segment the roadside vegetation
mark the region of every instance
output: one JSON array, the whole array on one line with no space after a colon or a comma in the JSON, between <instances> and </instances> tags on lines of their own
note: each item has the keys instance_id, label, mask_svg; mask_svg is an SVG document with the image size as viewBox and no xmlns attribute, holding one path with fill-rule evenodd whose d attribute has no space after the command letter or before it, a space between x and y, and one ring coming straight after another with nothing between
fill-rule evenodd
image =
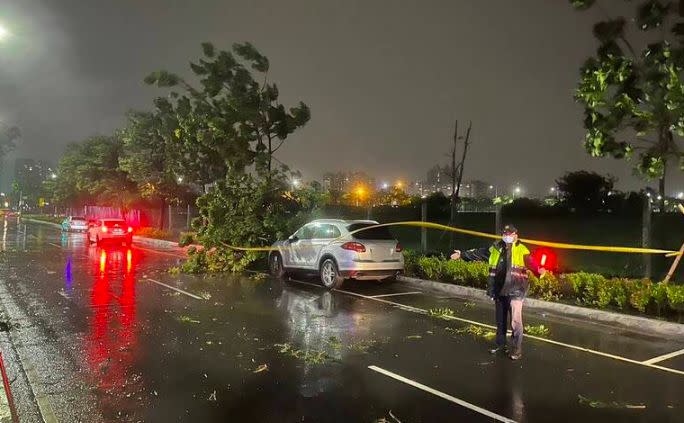
<instances>
[{"instance_id":1,"label":"roadside vegetation","mask_svg":"<svg viewBox=\"0 0 684 423\"><path fill-rule=\"evenodd\" d=\"M657 283L648 279L636 279L607 277L600 274L582 272L554 274L548 273L539 278L530 273L530 296L550 301L569 303L600 309L607 309L630 313L661 317L679 321L684 321L684 285ZM427 257L408 250L405 254L407 276L411 276L431 280L483 289L487 289L488 265L482 262L466 262L459 260L450 260L444 257ZM433 315L443 315L436 310Z\"/></svg>"}]
</instances>

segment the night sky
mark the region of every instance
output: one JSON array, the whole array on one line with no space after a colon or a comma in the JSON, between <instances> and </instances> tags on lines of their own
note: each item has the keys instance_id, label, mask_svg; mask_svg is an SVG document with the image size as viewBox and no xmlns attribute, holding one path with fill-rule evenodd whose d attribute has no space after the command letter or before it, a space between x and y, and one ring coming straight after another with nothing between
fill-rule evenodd
<instances>
[{"instance_id":1,"label":"night sky","mask_svg":"<svg viewBox=\"0 0 684 423\"><path fill-rule=\"evenodd\" d=\"M632 176L629 164L611 159L591 159L584 151L581 107L572 98L580 64L596 47L590 30L597 17L594 12L574 13L567 0L485 1L309 0L267 1L187 0L4 0L0 6L0 20L14 35L0 44L0 120L22 127L25 141L13 156L57 160L66 144L97 133L108 133L121 125L127 109L151 109L151 100L161 92L141 82L150 71L162 68L189 75L188 61L199 58L201 41L211 41L219 48L229 49L233 42L250 41L271 60L271 77L279 86L285 106L302 100L312 108L312 120L279 151L279 159L302 171L306 178L320 178L325 171L364 170L382 181L422 179L432 165L446 162L455 119L473 121L472 154L466 168L466 179L479 178L509 189L518 181L528 194L544 194L563 171L581 168L611 173L619 178L619 189L641 188L645 183ZM684 189L683 177L669 178L669 193Z\"/></svg>"}]
</instances>

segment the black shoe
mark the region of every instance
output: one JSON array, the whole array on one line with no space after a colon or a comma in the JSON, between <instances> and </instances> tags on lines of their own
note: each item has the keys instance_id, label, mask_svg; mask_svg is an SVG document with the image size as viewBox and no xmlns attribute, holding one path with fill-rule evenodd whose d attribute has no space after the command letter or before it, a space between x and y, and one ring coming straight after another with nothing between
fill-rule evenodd
<instances>
[{"instance_id":1,"label":"black shoe","mask_svg":"<svg viewBox=\"0 0 684 423\"><path fill-rule=\"evenodd\" d=\"M502 353L506 354L508 353L508 349L507 346L498 346L490 350L490 353L493 354L497 354Z\"/></svg>"}]
</instances>

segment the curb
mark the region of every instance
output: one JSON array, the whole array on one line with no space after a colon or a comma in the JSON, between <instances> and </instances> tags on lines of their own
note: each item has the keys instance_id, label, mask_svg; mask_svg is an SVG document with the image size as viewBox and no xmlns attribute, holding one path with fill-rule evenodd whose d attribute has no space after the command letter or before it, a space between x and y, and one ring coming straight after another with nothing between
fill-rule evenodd
<instances>
[{"instance_id":1,"label":"curb","mask_svg":"<svg viewBox=\"0 0 684 423\"><path fill-rule=\"evenodd\" d=\"M167 249L171 248L180 249L178 242L171 241L152 238L145 237L134 235L133 237L133 241L148 246L163 248Z\"/></svg>"},{"instance_id":2,"label":"curb","mask_svg":"<svg viewBox=\"0 0 684 423\"><path fill-rule=\"evenodd\" d=\"M664 321L601 310L592 309L584 307L567 304L551 302L532 298L525 298L525 306L532 309L556 313L590 320L647 334L655 334L669 336L684 336L684 324ZM489 301L485 290L453 284L438 282L403 276L398 276L397 281L416 288L427 288L431 290L476 300Z\"/></svg>"}]
</instances>

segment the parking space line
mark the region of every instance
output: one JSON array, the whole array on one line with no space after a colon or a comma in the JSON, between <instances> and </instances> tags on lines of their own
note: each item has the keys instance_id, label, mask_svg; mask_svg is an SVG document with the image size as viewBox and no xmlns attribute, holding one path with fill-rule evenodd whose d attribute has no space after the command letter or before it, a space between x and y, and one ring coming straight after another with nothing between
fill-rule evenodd
<instances>
[{"instance_id":1,"label":"parking space line","mask_svg":"<svg viewBox=\"0 0 684 423\"><path fill-rule=\"evenodd\" d=\"M420 383L397 374L373 365L370 365L369 369L389 377L396 380L414 387L444 399L481 414L497 421L509 423L516 423L515 420L502 416L450 395L429 387Z\"/></svg>"},{"instance_id":2,"label":"parking space line","mask_svg":"<svg viewBox=\"0 0 684 423\"><path fill-rule=\"evenodd\" d=\"M203 298L196 295L180 289L164 283L153 279L147 278L142 279L145 280L152 282L170 289L188 296L195 299L199 300L203 300Z\"/></svg>"},{"instance_id":3,"label":"parking space line","mask_svg":"<svg viewBox=\"0 0 684 423\"><path fill-rule=\"evenodd\" d=\"M684 355L684 349L683 349L676 351L666 354L652 358L643 362L645 364L652 364L667 360L671 358L673 358L680 355Z\"/></svg>"},{"instance_id":4,"label":"parking space line","mask_svg":"<svg viewBox=\"0 0 684 423\"><path fill-rule=\"evenodd\" d=\"M525 337L531 339L567 348L621 361L659 370L684 376L684 371L636 360L621 356L603 352L584 347L579 346L537 336L525 334ZM415 313L427 315L428 311L420 308L406 305L380 298L376 298L344 290L336 289L333 291L382 303ZM496 329L495 326L476 321L454 316L444 316L444 320L452 320L475 325L492 329ZM307 283L300 281L295 282L322 287L322 286Z\"/></svg>"},{"instance_id":5,"label":"parking space line","mask_svg":"<svg viewBox=\"0 0 684 423\"><path fill-rule=\"evenodd\" d=\"M408 295L417 294L422 294L422 292L420 291L413 291L411 292L404 292L387 294L375 295L369 297L374 298L389 297L394 296Z\"/></svg>"}]
</instances>

